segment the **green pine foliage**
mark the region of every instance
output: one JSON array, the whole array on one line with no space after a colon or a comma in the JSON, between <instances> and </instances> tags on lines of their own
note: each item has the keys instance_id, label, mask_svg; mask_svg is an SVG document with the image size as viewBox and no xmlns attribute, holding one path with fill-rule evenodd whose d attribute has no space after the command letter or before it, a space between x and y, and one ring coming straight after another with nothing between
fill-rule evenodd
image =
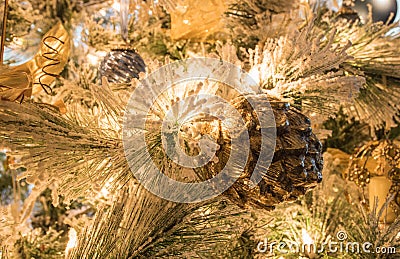
<instances>
[{"instance_id":1,"label":"green pine foliage","mask_svg":"<svg viewBox=\"0 0 400 259\"><path fill-rule=\"evenodd\" d=\"M0 149L4 143L10 144L12 152L0 153L0 258L65 258L69 230L74 229L78 232L78 243L67 258L265 258L267 254L257 251L257 245L266 238L289 243L304 243L304 230L316 244L334 240L339 231L345 231L350 242L370 242L376 246L392 246L400 250L400 218L389 226L382 227L378 220L380 211L369 212L358 188L340 177L347 166L346 158L342 161L332 148L351 154L358 147L370 139L399 138L400 39L397 34L387 37L394 25L351 22L343 19L343 15L324 8L305 20L300 19L298 13L299 1L241 0L230 2L225 18L226 30L219 34L210 36L206 42L187 40L172 41L168 33L171 28L170 14L156 1L140 1L141 9L132 15L129 26L128 42L124 42L118 32L119 20L103 14L100 10L112 12L109 1L101 0L10 1L7 34L7 45L15 54L5 62L12 63L28 59L27 53L33 53L44 32L60 19L76 40L70 62L58 80L51 97L43 94L24 104L0 102ZM250 208L242 209L222 197L200 204L176 204L153 197L134 181L122 153L120 120L126 98L135 86L134 84L110 85L98 78L97 67L87 59L88 54L103 52L125 44L136 49L145 60L150 70L172 60L181 60L195 55L230 59L241 64L242 68L259 72L263 91L285 98L295 107L306 113L322 115L319 122L331 134L325 141L325 167L323 184L293 203L280 205L270 212ZM350 254L325 252L318 255L299 252L268 255L274 258L389 258L394 255ZM10 168L5 161L7 156L16 152L27 167ZM70 111L62 117L53 107L42 103L51 103L56 99L62 99ZM26 45L20 46L12 45L14 40L20 40Z\"/></svg>"}]
</instances>

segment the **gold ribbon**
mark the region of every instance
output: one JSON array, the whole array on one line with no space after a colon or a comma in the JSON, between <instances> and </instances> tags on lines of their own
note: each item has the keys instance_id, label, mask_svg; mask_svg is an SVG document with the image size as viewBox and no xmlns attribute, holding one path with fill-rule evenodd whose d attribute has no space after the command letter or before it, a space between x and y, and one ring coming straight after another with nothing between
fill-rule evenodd
<instances>
[{"instance_id":1,"label":"gold ribbon","mask_svg":"<svg viewBox=\"0 0 400 259\"><path fill-rule=\"evenodd\" d=\"M0 67L0 99L11 101L23 101L24 98L29 98L32 94L34 95L38 93L42 90L49 94L52 91L51 86L62 71L67 63L70 52L71 42L68 33L60 22L45 34L41 42L39 50L31 60L21 65L13 67Z\"/></svg>"}]
</instances>

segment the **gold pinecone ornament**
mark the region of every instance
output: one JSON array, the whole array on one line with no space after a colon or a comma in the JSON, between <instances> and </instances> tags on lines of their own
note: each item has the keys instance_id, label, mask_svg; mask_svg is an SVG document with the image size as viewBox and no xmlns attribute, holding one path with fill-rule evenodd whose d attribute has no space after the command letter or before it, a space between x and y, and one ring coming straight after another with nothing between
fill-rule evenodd
<instances>
[{"instance_id":1,"label":"gold pinecone ornament","mask_svg":"<svg viewBox=\"0 0 400 259\"><path fill-rule=\"evenodd\" d=\"M164 84L154 86L152 90L148 90L149 84L140 84L136 90L137 94L129 102L124 123L124 149L128 162L133 168L147 160L153 163L150 169L133 171L134 175L154 194L174 202L188 203L202 201L224 194L236 204L242 207L259 208L271 210L279 203L295 200L316 186L322 179L322 145L312 131L310 121L304 114L290 106L288 102L272 98L256 86L257 84L231 64L221 64L220 60L193 59L177 69L176 63L169 70L167 66L150 76L147 82L156 82L169 77ZM137 131L131 126L139 123L144 130L143 138L134 138ZM134 156L146 149L146 158ZM154 101L147 102L146 94L151 94ZM145 143L140 142L145 138Z\"/></svg>"},{"instance_id":2,"label":"gold pinecone ornament","mask_svg":"<svg viewBox=\"0 0 400 259\"><path fill-rule=\"evenodd\" d=\"M225 195L239 206L244 207L260 208L270 210L274 209L275 205L284 202L294 201L316 186L322 179L323 158L322 157L322 146L320 142L312 132L310 120L304 115L290 105L289 103L269 98L275 119L276 129L276 143L272 162L270 166L262 175L262 180L253 188L249 183L260 154L261 142L261 130L266 127L275 127L273 122L269 125L260 125L256 113L248 101L250 97L253 103L262 104L265 100L266 94L241 97L236 98L233 102L235 107L243 117L248 129L250 141L250 153L243 173L231 188L226 191ZM220 162L207 166L207 170L203 170L203 174L213 174L208 177L217 175L221 170L229 157L230 143L228 138L223 137L218 140L221 147L217 154Z\"/></svg>"}]
</instances>

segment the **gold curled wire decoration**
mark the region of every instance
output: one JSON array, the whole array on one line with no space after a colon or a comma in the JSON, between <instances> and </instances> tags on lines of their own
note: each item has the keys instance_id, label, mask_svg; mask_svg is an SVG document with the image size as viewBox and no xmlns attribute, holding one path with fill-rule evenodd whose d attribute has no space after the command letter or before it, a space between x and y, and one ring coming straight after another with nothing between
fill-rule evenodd
<instances>
[{"instance_id":1,"label":"gold curled wire decoration","mask_svg":"<svg viewBox=\"0 0 400 259\"><path fill-rule=\"evenodd\" d=\"M33 84L39 84L46 93L49 94L52 92L51 86L47 84L42 82L42 79L47 76L53 77L55 78L59 76L58 74L53 73L53 72L52 68L61 64L61 60L59 58L55 58L52 56L56 55L60 54L58 50L54 48L46 42L48 39L52 39L58 41L62 44L63 44L64 46L65 42L53 36L48 36L43 39L43 43L46 47L50 49L50 52L44 52L42 56L46 59L50 61L51 63L44 65L42 69L42 76L41 74L39 78L39 82ZM45 71L48 67L50 71Z\"/></svg>"},{"instance_id":2,"label":"gold curled wire decoration","mask_svg":"<svg viewBox=\"0 0 400 259\"><path fill-rule=\"evenodd\" d=\"M33 88L32 94L34 95L43 90L49 95L52 91L51 86L63 70L68 61L71 46L70 37L68 33L60 22L59 22L44 35L38 52L33 59L22 65L19 69L26 71L29 71L32 76Z\"/></svg>"}]
</instances>

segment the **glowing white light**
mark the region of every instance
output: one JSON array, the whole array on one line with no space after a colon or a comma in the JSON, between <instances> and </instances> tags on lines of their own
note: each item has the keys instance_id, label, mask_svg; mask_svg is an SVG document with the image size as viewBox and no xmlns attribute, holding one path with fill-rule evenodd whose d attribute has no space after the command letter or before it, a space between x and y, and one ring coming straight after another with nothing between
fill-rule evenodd
<instances>
[{"instance_id":1,"label":"glowing white light","mask_svg":"<svg viewBox=\"0 0 400 259\"><path fill-rule=\"evenodd\" d=\"M99 63L101 58L104 58L107 54L107 52L103 51L98 51L96 52L90 53L87 55L87 59L91 65L96 66L98 66Z\"/></svg>"},{"instance_id":2,"label":"glowing white light","mask_svg":"<svg viewBox=\"0 0 400 259\"><path fill-rule=\"evenodd\" d=\"M24 39L16 37L13 38L13 43L14 43L19 46L23 46L24 42Z\"/></svg>"},{"instance_id":3,"label":"glowing white light","mask_svg":"<svg viewBox=\"0 0 400 259\"><path fill-rule=\"evenodd\" d=\"M302 231L302 236L303 244L308 245L314 244L314 243L313 239L312 239L307 231L303 228Z\"/></svg>"},{"instance_id":4,"label":"glowing white light","mask_svg":"<svg viewBox=\"0 0 400 259\"><path fill-rule=\"evenodd\" d=\"M340 10L343 4L343 1L341 0L330 0L332 1L328 1L328 8L329 8L334 11L337 12Z\"/></svg>"},{"instance_id":5,"label":"glowing white light","mask_svg":"<svg viewBox=\"0 0 400 259\"><path fill-rule=\"evenodd\" d=\"M112 8L118 11L120 11L121 7L119 2L117 0L115 1L114 2L112 6Z\"/></svg>"},{"instance_id":6,"label":"glowing white light","mask_svg":"<svg viewBox=\"0 0 400 259\"><path fill-rule=\"evenodd\" d=\"M189 24L189 20L185 20L187 19L183 20L184 25L185 24Z\"/></svg>"},{"instance_id":7,"label":"glowing white light","mask_svg":"<svg viewBox=\"0 0 400 259\"><path fill-rule=\"evenodd\" d=\"M88 54L87 57L90 64L95 66L98 65L99 61L99 57L93 54Z\"/></svg>"},{"instance_id":8,"label":"glowing white light","mask_svg":"<svg viewBox=\"0 0 400 259\"><path fill-rule=\"evenodd\" d=\"M397 4L397 11L395 15L394 22L395 23L399 23L400 21L400 0L396 0Z\"/></svg>"},{"instance_id":9,"label":"glowing white light","mask_svg":"<svg viewBox=\"0 0 400 259\"><path fill-rule=\"evenodd\" d=\"M373 6L376 8L385 10L388 6L389 5L389 1L385 0L374 0L373 2Z\"/></svg>"},{"instance_id":10,"label":"glowing white light","mask_svg":"<svg viewBox=\"0 0 400 259\"><path fill-rule=\"evenodd\" d=\"M110 193L107 188L103 187L100 192L103 197L108 197L108 196Z\"/></svg>"},{"instance_id":11,"label":"glowing white light","mask_svg":"<svg viewBox=\"0 0 400 259\"><path fill-rule=\"evenodd\" d=\"M335 12L337 12L342 8L343 4L343 0L302 0L301 3L307 3L311 6L315 8L316 7L321 7L325 4L327 8Z\"/></svg>"},{"instance_id":12,"label":"glowing white light","mask_svg":"<svg viewBox=\"0 0 400 259\"><path fill-rule=\"evenodd\" d=\"M112 176L105 184L101 189L99 193L97 195L97 199L105 199L107 200L110 196L111 194L109 189L112 184L112 183L114 180L114 179ZM107 161L103 162L106 163L107 163Z\"/></svg>"},{"instance_id":13,"label":"glowing white light","mask_svg":"<svg viewBox=\"0 0 400 259\"><path fill-rule=\"evenodd\" d=\"M262 83L260 81L260 73L259 66L255 66L248 72L250 73L248 73L253 80L258 84Z\"/></svg>"},{"instance_id":14,"label":"glowing white light","mask_svg":"<svg viewBox=\"0 0 400 259\"><path fill-rule=\"evenodd\" d=\"M68 254L72 249L76 247L77 243L77 233L75 229L74 228L70 228L68 236L69 238L65 252L66 255L68 255Z\"/></svg>"},{"instance_id":15,"label":"glowing white light","mask_svg":"<svg viewBox=\"0 0 400 259\"><path fill-rule=\"evenodd\" d=\"M106 16L106 10L105 9L102 9L98 12L102 15L100 16Z\"/></svg>"}]
</instances>

